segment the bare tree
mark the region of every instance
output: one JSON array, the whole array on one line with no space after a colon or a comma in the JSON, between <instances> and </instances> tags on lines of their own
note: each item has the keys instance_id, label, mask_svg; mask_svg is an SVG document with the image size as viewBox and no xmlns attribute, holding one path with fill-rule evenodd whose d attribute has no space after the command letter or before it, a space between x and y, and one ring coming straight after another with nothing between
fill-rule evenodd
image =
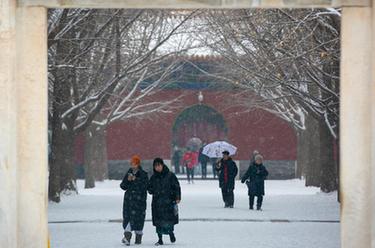
<instances>
[{"instance_id":1,"label":"bare tree","mask_svg":"<svg viewBox=\"0 0 375 248\"><path fill-rule=\"evenodd\" d=\"M182 14L177 18L171 18L171 11L153 10L82 10L71 9L67 10L50 10L48 35L49 43L49 65L50 127L52 131L52 157L50 165L49 198L54 201L60 201L60 192L76 190L73 159L75 137L86 130L94 123L99 126L106 126L112 121L143 116L154 113L165 113L177 99L167 99L162 102L150 102L147 98L163 87L168 80L168 75L178 69L178 63L174 62L175 55L182 51L181 47L169 50L165 47L170 39L179 34L194 12Z\"/></svg>"},{"instance_id":2,"label":"bare tree","mask_svg":"<svg viewBox=\"0 0 375 248\"><path fill-rule=\"evenodd\" d=\"M317 155L318 161L310 159L302 161L312 166L321 165L314 176L319 178L314 186L320 186L323 191L331 191L337 188L335 165L333 154L333 142L338 138L339 114L339 99L340 15L339 11L333 9L315 10L292 10L273 9L269 10L235 10L213 11L201 16L202 23L200 39L215 53L223 57L225 61L225 67L222 75L214 75L231 84L234 89L240 89L240 96L235 98L238 104L251 108L260 107L277 114L295 127L298 133L303 132L312 125L306 125L307 115L318 121L321 136L319 140L314 140L323 147ZM311 145L308 138L306 143L299 141L300 145ZM312 176L311 171L305 176ZM299 133L298 137L305 137Z\"/></svg>"}]
</instances>

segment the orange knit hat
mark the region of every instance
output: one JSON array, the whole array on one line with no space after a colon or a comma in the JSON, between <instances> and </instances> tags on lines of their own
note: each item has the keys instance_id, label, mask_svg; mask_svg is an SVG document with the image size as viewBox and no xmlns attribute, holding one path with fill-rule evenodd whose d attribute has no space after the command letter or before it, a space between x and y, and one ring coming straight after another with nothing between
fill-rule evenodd
<instances>
[{"instance_id":1,"label":"orange knit hat","mask_svg":"<svg viewBox=\"0 0 375 248\"><path fill-rule=\"evenodd\" d=\"M132 155L131 162L132 163L139 165L140 165L141 161L140 157L138 155L134 155L133 157Z\"/></svg>"}]
</instances>

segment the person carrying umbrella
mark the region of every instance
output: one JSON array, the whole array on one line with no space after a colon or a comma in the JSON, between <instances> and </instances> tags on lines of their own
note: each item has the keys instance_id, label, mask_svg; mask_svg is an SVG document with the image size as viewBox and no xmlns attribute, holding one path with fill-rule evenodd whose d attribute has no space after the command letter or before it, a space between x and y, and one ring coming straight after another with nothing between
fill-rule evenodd
<instances>
[{"instance_id":1,"label":"person carrying umbrella","mask_svg":"<svg viewBox=\"0 0 375 248\"><path fill-rule=\"evenodd\" d=\"M216 178L218 171L216 170L216 166L218 159L222 154L223 151L228 151L229 155L233 155L236 153L237 149L235 146L225 141L216 141L209 144L208 144L203 147L202 154L206 155L209 159L209 160L212 165L213 173L213 177Z\"/></svg>"},{"instance_id":2,"label":"person carrying umbrella","mask_svg":"<svg viewBox=\"0 0 375 248\"><path fill-rule=\"evenodd\" d=\"M229 151L224 150L226 151L222 151L223 157L221 160L217 162L216 167L217 172L218 170L219 178L219 185L222 191L222 194L223 200L225 204L224 208L233 208L234 204L234 191L233 193L235 186L235 177L237 176L238 170L236 163L235 163L229 155Z\"/></svg>"}]
</instances>

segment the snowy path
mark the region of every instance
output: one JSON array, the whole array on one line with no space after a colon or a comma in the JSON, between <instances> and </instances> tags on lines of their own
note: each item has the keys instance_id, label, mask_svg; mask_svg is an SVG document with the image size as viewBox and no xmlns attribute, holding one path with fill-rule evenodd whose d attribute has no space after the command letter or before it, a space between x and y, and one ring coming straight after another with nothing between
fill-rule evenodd
<instances>
[{"instance_id":1,"label":"snowy path","mask_svg":"<svg viewBox=\"0 0 375 248\"><path fill-rule=\"evenodd\" d=\"M317 188L304 188L302 180L266 181L266 195L262 212L248 210L248 200L246 186L240 183L236 184L234 209L224 209L217 181L198 181L193 185L188 185L186 181L181 180L183 199L180 206L180 213L181 223L176 226L177 244L173 245L179 247L237 247L280 248L298 247L313 248L324 247L331 248L340 247L339 238L339 206L336 200L336 194L321 194ZM95 189L88 190L82 189L83 182L79 181L79 195L65 197L60 204L49 204L49 216L52 246L58 248L70 248L123 247L119 242L122 232L120 224L123 192L118 188L120 181L107 181L103 183L98 183ZM155 234L151 222L147 221L145 226L144 248L155 243ZM150 219L150 210L145 218ZM76 223L58 223L60 222L78 222ZM148 202L150 206L150 197Z\"/></svg>"}]
</instances>

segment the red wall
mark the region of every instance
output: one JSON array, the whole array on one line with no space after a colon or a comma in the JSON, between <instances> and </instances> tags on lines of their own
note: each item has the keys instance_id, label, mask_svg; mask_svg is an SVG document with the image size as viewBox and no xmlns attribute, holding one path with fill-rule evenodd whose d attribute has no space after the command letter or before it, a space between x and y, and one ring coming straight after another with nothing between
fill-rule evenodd
<instances>
[{"instance_id":1,"label":"red wall","mask_svg":"<svg viewBox=\"0 0 375 248\"><path fill-rule=\"evenodd\" d=\"M253 150L257 149L264 155L266 160L296 160L296 136L294 131L286 122L274 115L263 110L257 110L247 113L238 107L234 107L228 108L228 102L233 96L231 92L203 91L204 98L203 103L214 108L223 115L228 127L228 141L238 147L238 153L234 158L240 160L248 160ZM151 119L124 121L113 123L107 129L107 146L109 160L127 160L134 154L140 155L142 159L152 159L159 156L166 159L170 159L171 153L172 129L175 120L180 113L186 108L198 103L198 91L188 91L166 90L152 97L158 99L169 99L177 97L181 94L184 94L182 100L178 105L178 109L170 114L164 114L156 116ZM83 150L82 144L77 146L77 159L82 162L79 158Z\"/></svg>"}]
</instances>

